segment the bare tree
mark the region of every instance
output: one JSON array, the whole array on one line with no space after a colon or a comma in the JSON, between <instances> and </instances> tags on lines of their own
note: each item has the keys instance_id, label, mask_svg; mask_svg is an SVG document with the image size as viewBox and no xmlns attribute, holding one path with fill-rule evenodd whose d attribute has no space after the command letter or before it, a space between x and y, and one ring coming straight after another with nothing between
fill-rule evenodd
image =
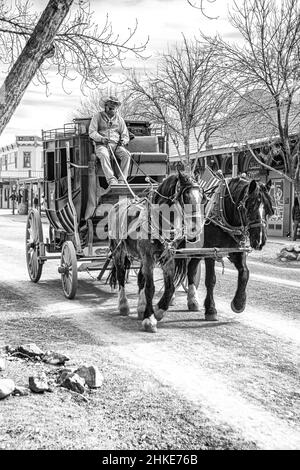
<instances>
[{"instance_id":1,"label":"bare tree","mask_svg":"<svg viewBox=\"0 0 300 470\"><path fill-rule=\"evenodd\" d=\"M8 6L6 1L0 0L0 62L8 67L8 73L0 92L0 135L13 113L31 80L35 77L47 86L47 70L54 69L61 76L63 84L67 80L73 80L78 74L81 78L81 87L96 87L100 82L109 80L109 72L116 61L123 65L125 56L129 51L140 58L145 49L146 43L136 46L133 42L137 24L129 32L126 38L121 40L119 36L113 33L112 26L107 17L102 29L96 24L88 0L50 0L39 20L37 14L31 12L29 1L16 0L14 7ZM71 10L72 3L78 7L75 11Z\"/></svg>"},{"instance_id":2,"label":"bare tree","mask_svg":"<svg viewBox=\"0 0 300 470\"><path fill-rule=\"evenodd\" d=\"M201 149L214 131L222 122L222 111L226 110L226 105L229 101L229 95L224 93L222 88L213 48L202 44L196 40L188 42L184 36L182 43L163 55L158 67L156 74L149 75L143 80L135 75L130 78L130 82L133 95L138 98L143 116L153 122L164 125L180 156L187 171L192 171L192 165L190 157L190 146L192 137L197 143L197 152ZM183 153L181 149L183 143Z\"/></svg>"},{"instance_id":3,"label":"bare tree","mask_svg":"<svg viewBox=\"0 0 300 470\"><path fill-rule=\"evenodd\" d=\"M225 57L224 74L227 79L227 86L231 87L234 92L248 102L248 111L252 120L263 118L266 128L266 133L272 141L275 136L279 136L281 144L281 151L285 169L284 175L288 179L299 180L300 167L299 136L291 140L291 135L299 134L299 108L300 74L299 64L300 52L300 9L298 0L282 0L280 5L274 0L245 0L234 2L234 7L230 14L230 20L241 36L240 46L219 38L206 38L211 46L215 48L221 58Z\"/></svg>"},{"instance_id":4,"label":"bare tree","mask_svg":"<svg viewBox=\"0 0 300 470\"><path fill-rule=\"evenodd\" d=\"M133 119L141 117L141 104L133 97L131 92L126 85L122 84L121 85L111 84L108 86L102 86L89 92L87 96L82 98L79 108L74 113L74 117L90 117L104 107L103 99L109 95L115 95L121 100L120 113L125 119Z\"/></svg>"},{"instance_id":5,"label":"bare tree","mask_svg":"<svg viewBox=\"0 0 300 470\"><path fill-rule=\"evenodd\" d=\"M205 17L212 19L216 19L216 16L210 16L210 14L206 13L207 6L210 6L215 3L215 0L197 0L191 1L193 0L187 0L188 3L195 8L198 8L202 13Z\"/></svg>"}]
</instances>

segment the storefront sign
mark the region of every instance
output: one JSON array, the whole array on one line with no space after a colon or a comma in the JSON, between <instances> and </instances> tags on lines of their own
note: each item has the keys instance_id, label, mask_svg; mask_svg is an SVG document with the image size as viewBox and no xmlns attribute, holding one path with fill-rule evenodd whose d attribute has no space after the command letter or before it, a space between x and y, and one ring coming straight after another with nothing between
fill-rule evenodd
<instances>
[{"instance_id":1,"label":"storefront sign","mask_svg":"<svg viewBox=\"0 0 300 470\"><path fill-rule=\"evenodd\" d=\"M269 235L279 236L283 236L283 225L284 203L284 191L283 193L284 186L284 182L282 179L272 180L272 186L270 192L274 212L273 216L269 218L268 223L268 231Z\"/></svg>"}]
</instances>

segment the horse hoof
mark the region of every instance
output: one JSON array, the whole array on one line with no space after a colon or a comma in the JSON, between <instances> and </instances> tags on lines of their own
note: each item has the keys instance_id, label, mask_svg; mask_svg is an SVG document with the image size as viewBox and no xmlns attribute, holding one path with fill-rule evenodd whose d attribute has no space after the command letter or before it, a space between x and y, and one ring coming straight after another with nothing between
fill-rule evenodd
<instances>
[{"instance_id":1,"label":"horse hoof","mask_svg":"<svg viewBox=\"0 0 300 470\"><path fill-rule=\"evenodd\" d=\"M205 314L205 321L218 321L217 313L213 313L211 314Z\"/></svg>"},{"instance_id":2,"label":"horse hoof","mask_svg":"<svg viewBox=\"0 0 300 470\"><path fill-rule=\"evenodd\" d=\"M130 312L130 310L125 308L123 308L119 310L121 316L129 316Z\"/></svg>"},{"instance_id":3,"label":"horse hoof","mask_svg":"<svg viewBox=\"0 0 300 470\"><path fill-rule=\"evenodd\" d=\"M200 306L198 302L196 301L191 301L187 303L187 304L189 311L200 311Z\"/></svg>"},{"instance_id":4,"label":"horse hoof","mask_svg":"<svg viewBox=\"0 0 300 470\"><path fill-rule=\"evenodd\" d=\"M156 320L153 315L152 317L154 318L148 318L144 319L142 323L143 327L146 332L155 333L157 332L157 328L156 324L157 324Z\"/></svg>"},{"instance_id":5,"label":"horse hoof","mask_svg":"<svg viewBox=\"0 0 300 470\"><path fill-rule=\"evenodd\" d=\"M128 304L121 304L119 307L119 312L121 316L129 316L130 312L130 309Z\"/></svg>"},{"instance_id":6,"label":"horse hoof","mask_svg":"<svg viewBox=\"0 0 300 470\"><path fill-rule=\"evenodd\" d=\"M232 300L231 304L231 308L234 313L242 313L245 309L245 304L242 308L238 309L234 306L234 302Z\"/></svg>"},{"instance_id":7,"label":"horse hoof","mask_svg":"<svg viewBox=\"0 0 300 470\"><path fill-rule=\"evenodd\" d=\"M154 309L154 315L157 321L161 321L163 318L166 311L162 309L161 309L157 306L155 306Z\"/></svg>"},{"instance_id":8,"label":"horse hoof","mask_svg":"<svg viewBox=\"0 0 300 470\"><path fill-rule=\"evenodd\" d=\"M138 305L137 310L137 315L139 320L143 320L144 316L145 308L139 307Z\"/></svg>"}]
</instances>

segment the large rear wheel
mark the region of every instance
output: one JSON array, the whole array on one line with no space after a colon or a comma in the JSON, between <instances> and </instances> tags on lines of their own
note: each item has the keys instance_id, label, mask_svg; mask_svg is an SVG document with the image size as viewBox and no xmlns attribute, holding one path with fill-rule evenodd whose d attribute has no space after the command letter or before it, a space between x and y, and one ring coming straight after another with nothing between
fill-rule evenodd
<instances>
[{"instance_id":1,"label":"large rear wheel","mask_svg":"<svg viewBox=\"0 0 300 470\"><path fill-rule=\"evenodd\" d=\"M44 260L40 259L43 254L43 232L41 218L39 212L35 209L31 209L27 217L25 241L26 258L28 273L31 281L37 283L41 277Z\"/></svg>"},{"instance_id":2,"label":"large rear wheel","mask_svg":"<svg viewBox=\"0 0 300 470\"><path fill-rule=\"evenodd\" d=\"M71 241L67 241L62 245L61 260L61 265L59 271L61 274L62 286L64 294L68 299L73 299L76 294L78 282L78 278L77 259L76 252L73 244Z\"/></svg>"}]
</instances>

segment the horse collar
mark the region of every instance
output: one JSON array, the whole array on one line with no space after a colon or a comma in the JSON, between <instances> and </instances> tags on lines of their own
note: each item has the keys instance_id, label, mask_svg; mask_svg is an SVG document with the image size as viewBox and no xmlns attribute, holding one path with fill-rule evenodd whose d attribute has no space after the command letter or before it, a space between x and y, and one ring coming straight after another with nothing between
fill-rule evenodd
<instances>
[{"instance_id":1,"label":"horse collar","mask_svg":"<svg viewBox=\"0 0 300 470\"><path fill-rule=\"evenodd\" d=\"M227 189L231 198L234 204L235 204L232 198L229 187L228 183L226 180L221 183L214 196L215 198L214 205L212 209L212 213L207 215L207 220L218 226L223 230L229 234L237 243L244 243L248 236L248 227L243 222L241 215L241 226L233 226L228 223L225 213L225 194ZM239 205L245 207L245 202L248 196L248 191L246 190L242 200L237 207L240 215Z\"/></svg>"}]
</instances>

